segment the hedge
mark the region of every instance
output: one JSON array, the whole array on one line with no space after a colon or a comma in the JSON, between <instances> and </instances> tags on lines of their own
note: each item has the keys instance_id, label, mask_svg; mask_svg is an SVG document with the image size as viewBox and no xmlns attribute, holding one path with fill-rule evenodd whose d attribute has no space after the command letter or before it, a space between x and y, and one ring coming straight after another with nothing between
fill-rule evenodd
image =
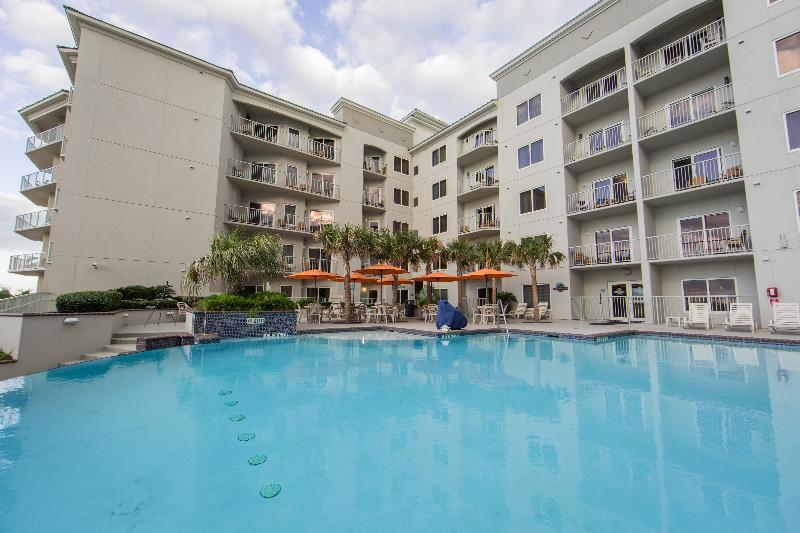
<instances>
[{"instance_id":1,"label":"hedge","mask_svg":"<svg viewBox=\"0 0 800 533\"><path fill-rule=\"evenodd\" d=\"M139 299L122 299L120 306L121 309L137 310L135 309L146 309L150 307L154 307L157 309L177 309L177 300L173 299L161 299L157 300Z\"/></svg>"},{"instance_id":2,"label":"hedge","mask_svg":"<svg viewBox=\"0 0 800 533\"><path fill-rule=\"evenodd\" d=\"M96 312L105 312L119 309L122 299L122 294L116 291L79 291L81 292L66 293L57 297L56 302L56 308L58 312L63 313Z\"/></svg>"},{"instance_id":3,"label":"hedge","mask_svg":"<svg viewBox=\"0 0 800 533\"><path fill-rule=\"evenodd\" d=\"M151 301L155 300L170 299L175 296L175 292L169 283L163 285L151 286L134 285L122 287L114 290L121 293L124 300L146 300Z\"/></svg>"},{"instance_id":4,"label":"hedge","mask_svg":"<svg viewBox=\"0 0 800 533\"><path fill-rule=\"evenodd\" d=\"M282 293L265 292L250 296L244 296L229 294L223 294L211 296L201 299L196 306L201 310L206 311L236 311L252 313L266 311L286 311L296 309L296 303Z\"/></svg>"}]
</instances>

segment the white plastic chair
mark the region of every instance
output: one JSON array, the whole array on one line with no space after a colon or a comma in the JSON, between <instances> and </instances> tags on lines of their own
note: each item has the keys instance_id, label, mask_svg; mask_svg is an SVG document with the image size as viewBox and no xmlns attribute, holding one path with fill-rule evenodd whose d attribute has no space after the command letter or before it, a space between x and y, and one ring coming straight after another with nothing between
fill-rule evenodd
<instances>
[{"instance_id":1,"label":"white plastic chair","mask_svg":"<svg viewBox=\"0 0 800 533\"><path fill-rule=\"evenodd\" d=\"M527 303L523 302L519 303L518 303L513 315L514 318L519 319L524 318L527 308Z\"/></svg>"},{"instance_id":2,"label":"white plastic chair","mask_svg":"<svg viewBox=\"0 0 800 533\"><path fill-rule=\"evenodd\" d=\"M731 303L730 305L729 316L725 319L724 326L725 331L735 328L746 328L753 332L755 331L755 325L753 317L752 303Z\"/></svg>"},{"instance_id":3,"label":"white plastic chair","mask_svg":"<svg viewBox=\"0 0 800 533\"><path fill-rule=\"evenodd\" d=\"M708 303L689 303L689 316L684 318L682 322L682 328L702 327L707 330L711 329L710 306Z\"/></svg>"},{"instance_id":4,"label":"white plastic chair","mask_svg":"<svg viewBox=\"0 0 800 533\"><path fill-rule=\"evenodd\" d=\"M769 329L771 333L783 332L796 332L800 331L800 304L796 303L775 303L773 306L773 317L769 325Z\"/></svg>"}]
</instances>

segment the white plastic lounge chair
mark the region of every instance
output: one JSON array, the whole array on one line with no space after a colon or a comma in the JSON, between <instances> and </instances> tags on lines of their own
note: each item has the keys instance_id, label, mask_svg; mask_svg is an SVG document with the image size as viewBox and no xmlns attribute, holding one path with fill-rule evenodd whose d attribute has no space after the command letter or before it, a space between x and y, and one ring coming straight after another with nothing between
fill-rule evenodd
<instances>
[{"instance_id":1,"label":"white plastic lounge chair","mask_svg":"<svg viewBox=\"0 0 800 533\"><path fill-rule=\"evenodd\" d=\"M549 304L545 303L541 303L543 304L539 304L539 319L541 320L545 320L550 318L550 311Z\"/></svg>"},{"instance_id":2,"label":"white plastic lounge chair","mask_svg":"<svg viewBox=\"0 0 800 533\"><path fill-rule=\"evenodd\" d=\"M748 329L753 333L755 329L755 325L753 317L752 303L731 303L730 306L729 315L724 322L724 329L729 330L735 328L744 328Z\"/></svg>"},{"instance_id":3,"label":"white plastic lounge chair","mask_svg":"<svg viewBox=\"0 0 800 533\"><path fill-rule=\"evenodd\" d=\"M523 302L522 303L518 303L513 315L514 318L519 319L524 318L527 307L527 303Z\"/></svg>"},{"instance_id":4,"label":"white plastic lounge chair","mask_svg":"<svg viewBox=\"0 0 800 533\"><path fill-rule=\"evenodd\" d=\"M689 316L684 318L682 322L682 328L702 327L707 330L711 329L710 306L708 303L689 303Z\"/></svg>"},{"instance_id":5,"label":"white plastic lounge chair","mask_svg":"<svg viewBox=\"0 0 800 533\"><path fill-rule=\"evenodd\" d=\"M784 332L796 332L800 331L800 304L796 303L775 303L773 306L773 317L769 325L769 329L771 333Z\"/></svg>"}]
</instances>

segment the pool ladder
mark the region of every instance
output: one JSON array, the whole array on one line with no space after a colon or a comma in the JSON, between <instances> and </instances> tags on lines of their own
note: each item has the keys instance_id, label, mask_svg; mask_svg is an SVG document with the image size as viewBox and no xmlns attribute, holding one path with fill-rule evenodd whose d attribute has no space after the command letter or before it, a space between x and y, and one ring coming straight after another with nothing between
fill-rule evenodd
<instances>
[{"instance_id":1,"label":"pool ladder","mask_svg":"<svg viewBox=\"0 0 800 533\"><path fill-rule=\"evenodd\" d=\"M502 318L503 324L505 328L506 335L510 334L509 333L506 311L507 307L502 301L500 301L499 306L500 314L500 318ZM499 323L498 326L499 328Z\"/></svg>"}]
</instances>

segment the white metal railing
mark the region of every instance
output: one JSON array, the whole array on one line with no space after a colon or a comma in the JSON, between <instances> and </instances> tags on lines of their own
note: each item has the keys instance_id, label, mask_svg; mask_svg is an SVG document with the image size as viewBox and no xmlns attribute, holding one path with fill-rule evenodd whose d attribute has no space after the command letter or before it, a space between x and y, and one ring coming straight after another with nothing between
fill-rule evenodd
<instances>
[{"instance_id":1,"label":"white metal railing","mask_svg":"<svg viewBox=\"0 0 800 533\"><path fill-rule=\"evenodd\" d=\"M562 115L566 115L587 106L596 101L618 92L627 86L626 72L625 66L565 96L561 100L561 109Z\"/></svg>"},{"instance_id":2,"label":"white metal railing","mask_svg":"<svg viewBox=\"0 0 800 533\"><path fill-rule=\"evenodd\" d=\"M705 187L736 179L740 179L744 176L740 153L724 154L720 157L695 162L691 164L678 166L670 170L661 171L647 175L642 176L642 196L646 198L680 192L686 190Z\"/></svg>"},{"instance_id":3,"label":"white metal railing","mask_svg":"<svg viewBox=\"0 0 800 533\"><path fill-rule=\"evenodd\" d=\"M619 264L628 264L640 261L639 244L638 239L630 239L628 240L619 240L610 242L575 246L568 248L568 254L569 266L576 267Z\"/></svg>"},{"instance_id":4,"label":"white metal railing","mask_svg":"<svg viewBox=\"0 0 800 533\"><path fill-rule=\"evenodd\" d=\"M43 269L45 267L47 259L47 254L42 252L37 253L29 253L10 256L8 271L13 272L17 272L37 270Z\"/></svg>"},{"instance_id":5,"label":"white metal railing","mask_svg":"<svg viewBox=\"0 0 800 533\"><path fill-rule=\"evenodd\" d=\"M381 190L364 190L362 199L363 205L378 208L385 208L385 201Z\"/></svg>"},{"instance_id":6,"label":"white metal railing","mask_svg":"<svg viewBox=\"0 0 800 533\"><path fill-rule=\"evenodd\" d=\"M754 306L754 317L757 321L757 314L755 310L757 306L757 298L753 296L733 295L729 296L652 296L652 315L648 321L656 324L665 323L668 317L676 317L680 318L687 317L690 303L706 303L710 304L712 324L722 324L727 316L731 303L750 303Z\"/></svg>"},{"instance_id":7,"label":"white metal railing","mask_svg":"<svg viewBox=\"0 0 800 533\"><path fill-rule=\"evenodd\" d=\"M646 319L645 297L641 296L581 296L571 298L571 314L574 319L594 321L601 320L614 320L626 322L640 322Z\"/></svg>"},{"instance_id":8,"label":"white metal railing","mask_svg":"<svg viewBox=\"0 0 800 533\"><path fill-rule=\"evenodd\" d=\"M489 172L485 170L481 170L474 173L473 175L462 178L458 183L458 195L474 190L487 187L499 187L499 179L496 178L493 170Z\"/></svg>"},{"instance_id":9,"label":"white metal railing","mask_svg":"<svg viewBox=\"0 0 800 533\"><path fill-rule=\"evenodd\" d=\"M474 216L461 218L458 222L458 228L459 234L467 234L483 230L492 230L500 228L500 220L494 215L482 215L478 216Z\"/></svg>"},{"instance_id":10,"label":"white metal railing","mask_svg":"<svg viewBox=\"0 0 800 533\"><path fill-rule=\"evenodd\" d=\"M64 131L64 125L62 124L55 127L32 136L28 138L26 146L26 152L27 152L55 143L63 139Z\"/></svg>"},{"instance_id":11,"label":"white metal railing","mask_svg":"<svg viewBox=\"0 0 800 533\"><path fill-rule=\"evenodd\" d=\"M631 142L630 126L630 122L621 122L591 133L587 136L574 142L564 146L564 163L568 164L618 147L627 144Z\"/></svg>"},{"instance_id":12,"label":"white metal railing","mask_svg":"<svg viewBox=\"0 0 800 533\"><path fill-rule=\"evenodd\" d=\"M385 176L387 173L387 164L381 159L375 159L368 157L364 157L363 168L368 171L373 173L380 174Z\"/></svg>"},{"instance_id":13,"label":"white metal railing","mask_svg":"<svg viewBox=\"0 0 800 533\"><path fill-rule=\"evenodd\" d=\"M22 177L20 187L20 191L24 191L30 189L46 185L55 181L56 177L57 166L43 170L23 176Z\"/></svg>"},{"instance_id":14,"label":"white metal railing","mask_svg":"<svg viewBox=\"0 0 800 533\"><path fill-rule=\"evenodd\" d=\"M310 193L328 198L340 199L340 188L337 184L307 176L298 176L297 174L284 172L268 165L252 163L229 159L228 162L227 175L233 177L240 178L293 190Z\"/></svg>"},{"instance_id":15,"label":"white metal railing","mask_svg":"<svg viewBox=\"0 0 800 533\"><path fill-rule=\"evenodd\" d=\"M283 262L286 272L299 272L307 270L316 269L326 272L333 272L337 262L327 258L318 258L303 256L284 256Z\"/></svg>"},{"instance_id":16,"label":"white metal railing","mask_svg":"<svg viewBox=\"0 0 800 533\"><path fill-rule=\"evenodd\" d=\"M36 313L55 312L55 297L50 293L30 293L0 300L0 314Z\"/></svg>"},{"instance_id":17,"label":"white metal railing","mask_svg":"<svg viewBox=\"0 0 800 533\"><path fill-rule=\"evenodd\" d=\"M657 74L666 70L723 43L726 38L724 19L720 19L644 56L633 63L633 73L635 82L639 81Z\"/></svg>"},{"instance_id":18,"label":"white metal railing","mask_svg":"<svg viewBox=\"0 0 800 533\"><path fill-rule=\"evenodd\" d=\"M289 213L281 213L274 211L235 205L225 204L225 221L235 223L252 225L259 227L299 232L312 234L318 231L322 225L327 223L318 218L310 217L304 217Z\"/></svg>"},{"instance_id":19,"label":"white metal railing","mask_svg":"<svg viewBox=\"0 0 800 533\"><path fill-rule=\"evenodd\" d=\"M637 118L637 127L639 138L645 138L698 121L713 115L734 108L734 98L732 85L728 84L696 94L687 96L662 108L641 117Z\"/></svg>"},{"instance_id":20,"label":"white metal railing","mask_svg":"<svg viewBox=\"0 0 800 533\"><path fill-rule=\"evenodd\" d=\"M496 146L498 141L496 130L490 129L478 131L459 141L458 146L458 155L463 155L482 146L487 146L489 145Z\"/></svg>"},{"instance_id":21,"label":"white metal railing","mask_svg":"<svg viewBox=\"0 0 800 533\"><path fill-rule=\"evenodd\" d=\"M49 226L51 222L52 210L50 209L43 210L22 214L16 216L14 231L21 231Z\"/></svg>"},{"instance_id":22,"label":"white metal railing","mask_svg":"<svg viewBox=\"0 0 800 533\"><path fill-rule=\"evenodd\" d=\"M571 194L567 196L567 210L568 214L590 211L614 205L629 203L635 201L635 193L634 182L627 180L608 185L594 186L590 189Z\"/></svg>"},{"instance_id":23,"label":"white metal railing","mask_svg":"<svg viewBox=\"0 0 800 533\"><path fill-rule=\"evenodd\" d=\"M747 252L752 250L749 225L736 225L738 226L725 227L648 237L646 243L648 260L656 260L702 257Z\"/></svg>"},{"instance_id":24,"label":"white metal railing","mask_svg":"<svg viewBox=\"0 0 800 533\"><path fill-rule=\"evenodd\" d=\"M296 150L325 159L336 162L340 162L340 150L333 145L311 138L307 138L278 126L260 123L240 116L231 115L230 131Z\"/></svg>"}]
</instances>

